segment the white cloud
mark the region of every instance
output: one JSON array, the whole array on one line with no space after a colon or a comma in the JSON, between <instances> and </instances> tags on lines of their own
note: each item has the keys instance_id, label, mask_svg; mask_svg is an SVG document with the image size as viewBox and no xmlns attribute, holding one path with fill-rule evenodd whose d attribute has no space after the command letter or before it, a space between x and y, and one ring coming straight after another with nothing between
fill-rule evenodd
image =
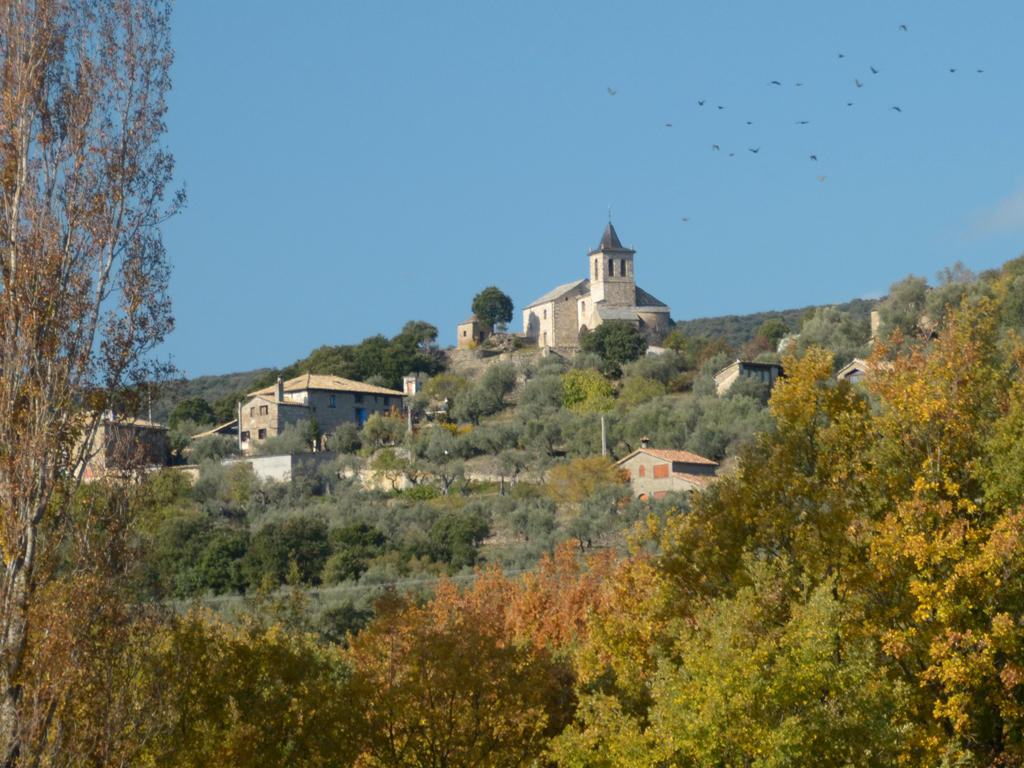
<instances>
[{"instance_id":1,"label":"white cloud","mask_svg":"<svg viewBox=\"0 0 1024 768\"><path fill-rule=\"evenodd\" d=\"M1018 230L1024 230L1024 187L999 200L995 205L972 216L969 224L968 237L979 237L1010 232Z\"/></svg>"}]
</instances>

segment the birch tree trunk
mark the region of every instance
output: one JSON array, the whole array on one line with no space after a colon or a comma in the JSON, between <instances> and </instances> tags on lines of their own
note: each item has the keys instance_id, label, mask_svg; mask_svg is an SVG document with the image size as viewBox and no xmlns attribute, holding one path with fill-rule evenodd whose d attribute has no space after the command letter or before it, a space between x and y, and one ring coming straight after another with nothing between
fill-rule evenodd
<instances>
[{"instance_id":1,"label":"birch tree trunk","mask_svg":"<svg viewBox=\"0 0 1024 768\"><path fill-rule=\"evenodd\" d=\"M132 409L131 387L154 374L151 352L172 326L166 291L168 271L159 231L160 222L182 202L179 196L163 199L172 174L172 158L160 147L171 58L168 0L0 0L0 766L18 765L25 718L22 709L22 665L34 631L28 619L41 576L38 566L48 544L41 532L47 517L64 515L95 416L109 409L121 412Z\"/></svg>"}]
</instances>

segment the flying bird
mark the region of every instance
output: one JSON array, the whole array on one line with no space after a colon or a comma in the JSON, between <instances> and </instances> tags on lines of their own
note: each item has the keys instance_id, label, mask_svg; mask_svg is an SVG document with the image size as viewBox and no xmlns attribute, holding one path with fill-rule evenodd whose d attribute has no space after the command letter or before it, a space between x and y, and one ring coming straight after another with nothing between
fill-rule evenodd
<instances>
[{"instance_id":1,"label":"flying bird","mask_svg":"<svg viewBox=\"0 0 1024 768\"><path fill-rule=\"evenodd\" d=\"M977 73L982 73L985 71L982 69L976 69Z\"/></svg>"},{"instance_id":2,"label":"flying bird","mask_svg":"<svg viewBox=\"0 0 1024 768\"><path fill-rule=\"evenodd\" d=\"M607 90L609 95L613 96L616 95L616 90L608 86Z\"/></svg>"},{"instance_id":3,"label":"flying bird","mask_svg":"<svg viewBox=\"0 0 1024 768\"><path fill-rule=\"evenodd\" d=\"M796 86L798 87L803 86L803 83L801 82L796 82L795 85Z\"/></svg>"},{"instance_id":4,"label":"flying bird","mask_svg":"<svg viewBox=\"0 0 1024 768\"><path fill-rule=\"evenodd\" d=\"M824 181L826 177L823 175L819 175L817 178L819 182L823 182Z\"/></svg>"},{"instance_id":5,"label":"flying bird","mask_svg":"<svg viewBox=\"0 0 1024 768\"><path fill-rule=\"evenodd\" d=\"M846 54L840 53L838 54L838 58L844 58Z\"/></svg>"},{"instance_id":6,"label":"flying bird","mask_svg":"<svg viewBox=\"0 0 1024 768\"><path fill-rule=\"evenodd\" d=\"M749 121L749 120L745 122L747 123L745 124L749 125L753 125L753 121Z\"/></svg>"},{"instance_id":7,"label":"flying bird","mask_svg":"<svg viewBox=\"0 0 1024 768\"><path fill-rule=\"evenodd\" d=\"M853 106L854 103L852 102L847 102L846 104L848 107Z\"/></svg>"},{"instance_id":8,"label":"flying bird","mask_svg":"<svg viewBox=\"0 0 1024 768\"><path fill-rule=\"evenodd\" d=\"M697 100L698 106L702 106L701 107L705 104L705 100Z\"/></svg>"},{"instance_id":9,"label":"flying bird","mask_svg":"<svg viewBox=\"0 0 1024 768\"><path fill-rule=\"evenodd\" d=\"M950 68L949 71L950 73L954 73L957 71L956 68Z\"/></svg>"},{"instance_id":10,"label":"flying bird","mask_svg":"<svg viewBox=\"0 0 1024 768\"><path fill-rule=\"evenodd\" d=\"M668 122L669 123L665 123L665 127L672 127L672 123Z\"/></svg>"},{"instance_id":11,"label":"flying bird","mask_svg":"<svg viewBox=\"0 0 1024 768\"><path fill-rule=\"evenodd\" d=\"M682 217L682 221L684 222L688 222L691 220L687 217Z\"/></svg>"},{"instance_id":12,"label":"flying bird","mask_svg":"<svg viewBox=\"0 0 1024 768\"><path fill-rule=\"evenodd\" d=\"M712 150L717 151L721 150L720 149L719 145L716 143L717 144L712 144Z\"/></svg>"},{"instance_id":13,"label":"flying bird","mask_svg":"<svg viewBox=\"0 0 1024 768\"><path fill-rule=\"evenodd\" d=\"M907 25L905 24L900 24L899 26L899 30L904 31L908 31Z\"/></svg>"},{"instance_id":14,"label":"flying bird","mask_svg":"<svg viewBox=\"0 0 1024 768\"><path fill-rule=\"evenodd\" d=\"M735 155L735 153L733 152L731 152L727 155L730 157L734 157Z\"/></svg>"},{"instance_id":15,"label":"flying bird","mask_svg":"<svg viewBox=\"0 0 1024 768\"><path fill-rule=\"evenodd\" d=\"M810 120L799 120L794 122L799 125L804 125L809 124Z\"/></svg>"},{"instance_id":16,"label":"flying bird","mask_svg":"<svg viewBox=\"0 0 1024 768\"><path fill-rule=\"evenodd\" d=\"M901 108L899 106L895 106L895 105L891 107L891 111L892 110L899 112L902 112Z\"/></svg>"},{"instance_id":17,"label":"flying bird","mask_svg":"<svg viewBox=\"0 0 1024 768\"><path fill-rule=\"evenodd\" d=\"M759 152L760 147L756 147L758 148L748 148L748 151L755 154Z\"/></svg>"},{"instance_id":18,"label":"flying bird","mask_svg":"<svg viewBox=\"0 0 1024 768\"><path fill-rule=\"evenodd\" d=\"M863 84L860 80L855 78L855 83L856 87L860 88L864 85Z\"/></svg>"},{"instance_id":19,"label":"flying bird","mask_svg":"<svg viewBox=\"0 0 1024 768\"><path fill-rule=\"evenodd\" d=\"M809 159L816 162L818 161L818 157L814 154L809 155Z\"/></svg>"},{"instance_id":20,"label":"flying bird","mask_svg":"<svg viewBox=\"0 0 1024 768\"><path fill-rule=\"evenodd\" d=\"M779 81L777 80L773 80L768 84L779 86L780 86L783 84Z\"/></svg>"},{"instance_id":21,"label":"flying bird","mask_svg":"<svg viewBox=\"0 0 1024 768\"><path fill-rule=\"evenodd\" d=\"M874 67L873 65L869 65L869 68L873 75L874 74L878 74L879 70Z\"/></svg>"},{"instance_id":22,"label":"flying bird","mask_svg":"<svg viewBox=\"0 0 1024 768\"><path fill-rule=\"evenodd\" d=\"M717 108L719 110L724 110L725 108L724 106L720 105L718 105Z\"/></svg>"}]
</instances>

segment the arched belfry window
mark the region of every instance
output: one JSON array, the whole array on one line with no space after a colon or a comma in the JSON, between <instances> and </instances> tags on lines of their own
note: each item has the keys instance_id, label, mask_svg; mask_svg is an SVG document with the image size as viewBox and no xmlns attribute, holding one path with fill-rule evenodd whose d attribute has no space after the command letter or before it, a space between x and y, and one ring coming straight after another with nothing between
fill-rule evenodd
<instances>
[{"instance_id":1,"label":"arched belfry window","mask_svg":"<svg viewBox=\"0 0 1024 768\"><path fill-rule=\"evenodd\" d=\"M608 259L608 276L614 276L614 259Z\"/></svg>"},{"instance_id":2,"label":"arched belfry window","mask_svg":"<svg viewBox=\"0 0 1024 768\"><path fill-rule=\"evenodd\" d=\"M620 276L626 276L626 263L625 259L621 259L620 262Z\"/></svg>"}]
</instances>

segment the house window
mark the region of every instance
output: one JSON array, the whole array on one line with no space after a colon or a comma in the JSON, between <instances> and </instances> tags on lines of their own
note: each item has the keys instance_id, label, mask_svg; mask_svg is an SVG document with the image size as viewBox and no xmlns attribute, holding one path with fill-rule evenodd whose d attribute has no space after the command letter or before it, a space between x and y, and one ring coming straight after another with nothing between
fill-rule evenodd
<instances>
[{"instance_id":1,"label":"house window","mask_svg":"<svg viewBox=\"0 0 1024 768\"><path fill-rule=\"evenodd\" d=\"M265 440L267 435L267 430L264 428L259 428L258 431L257 438L260 440Z\"/></svg>"},{"instance_id":2,"label":"house window","mask_svg":"<svg viewBox=\"0 0 1024 768\"><path fill-rule=\"evenodd\" d=\"M542 315L543 319L547 319L547 309L545 308Z\"/></svg>"},{"instance_id":3,"label":"house window","mask_svg":"<svg viewBox=\"0 0 1024 768\"><path fill-rule=\"evenodd\" d=\"M462 335L464 337L468 336L467 335L467 331L464 329L463 328Z\"/></svg>"},{"instance_id":4,"label":"house window","mask_svg":"<svg viewBox=\"0 0 1024 768\"><path fill-rule=\"evenodd\" d=\"M269 411L269 407L266 405L260 405L259 408L259 414L262 415L268 415Z\"/></svg>"},{"instance_id":5,"label":"house window","mask_svg":"<svg viewBox=\"0 0 1024 768\"><path fill-rule=\"evenodd\" d=\"M244 442L248 442L250 439L250 432L248 431L242 431L241 434L241 441Z\"/></svg>"},{"instance_id":6,"label":"house window","mask_svg":"<svg viewBox=\"0 0 1024 768\"><path fill-rule=\"evenodd\" d=\"M626 274L626 263L624 259L620 259L620 276L625 276Z\"/></svg>"},{"instance_id":7,"label":"house window","mask_svg":"<svg viewBox=\"0 0 1024 768\"><path fill-rule=\"evenodd\" d=\"M654 478L668 478L669 474L669 464L663 464L655 465L653 469L653 474Z\"/></svg>"},{"instance_id":8,"label":"house window","mask_svg":"<svg viewBox=\"0 0 1024 768\"><path fill-rule=\"evenodd\" d=\"M256 412L256 410L255 406L251 406L249 410L249 415L251 416L255 416Z\"/></svg>"},{"instance_id":9,"label":"house window","mask_svg":"<svg viewBox=\"0 0 1024 768\"><path fill-rule=\"evenodd\" d=\"M608 276L614 276L614 259L608 259Z\"/></svg>"},{"instance_id":10,"label":"house window","mask_svg":"<svg viewBox=\"0 0 1024 768\"><path fill-rule=\"evenodd\" d=\"M362 403L363 401L363 395L361 394L356 394L355 393L354 398L355 403Z\"/></svg>"},{"instance_id":11,"label":"house window","mask_svg":"<svg viewBox=\"0 0 1024 768\"><path fill-rule=\"evenodd\" d=\"M337 396L333 394L329 396L329 402L328 404L330 408L335 408L337 405Z\"/></svg>"},{"instance_id":12,"label":"house window","mask_svg":"<svg viewBox=\"0 0 1024 768\"><path fill-rule=\"evenodd\" d=\"M639 476L641 477L645 477L646 475L646 467L642 465L639 468Z\"/></svg>"}]
</instances>

